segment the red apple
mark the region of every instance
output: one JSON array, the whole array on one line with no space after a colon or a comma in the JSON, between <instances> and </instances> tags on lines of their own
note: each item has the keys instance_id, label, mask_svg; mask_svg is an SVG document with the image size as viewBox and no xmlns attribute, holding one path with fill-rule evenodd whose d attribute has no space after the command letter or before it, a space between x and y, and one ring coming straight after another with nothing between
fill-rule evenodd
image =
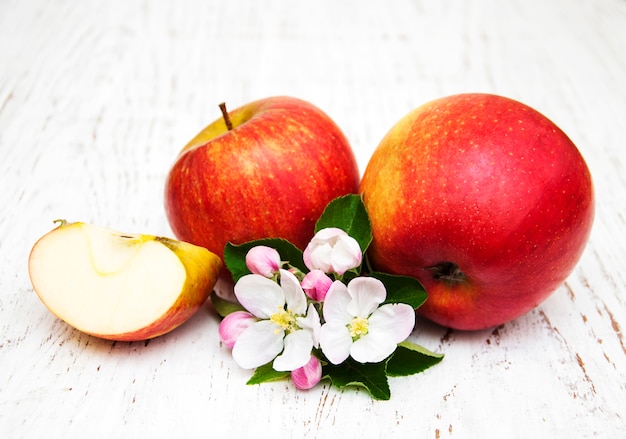
<instances>
[{"instance_id":1,"label":"red apple","mask_svg":"<svg viewBox=\"0 0 626 439\"><path fill-rule=\"evenodd\" d=\"M45 306L56 316L77 329L100 338L122 341L133 341L149 339L167 333L187 321L207 299L219 275L221 262L218 256L201 247L163 237L122 233L109 229L79 222L69 223L60 220L60 225L37 241L30 254L28 268L33 287Z\"/></svg>"},{"instance_id":2,"label":"red apple","mask_svg":"<svg viewBox=\"0 0 626 439\"><path fill-rule=\"evenodd\" d=\"M503 324L529 311L549 296L572 272L588 240L594 216L594 198L591 176L585 161L573 143L556 125L534 109L512 99L486 94L461 94L432 101L412 111L398 122L381 141L365 170L360 189L372 223L373 237L369 258L376 270L413 276L421 281L430 296L418 313L446 327L464 330L476 330Z\"/></svg>"},{"instance_id":3,"label":"red apple","mask_svg":"<svg viewBox=\"0 0 626 439\"><path fill-rule=\"evenodd\" d=\"M271 237L284 238L302 249L313 236L315 222L331 199L350 193L357 193L360 176L354 155L346 138L334 122L322 111L310 103L290 97L272 97L250 103L229 113L222 107L223 117L210 124L183 148L170 171L165 184L165 208L170 225L177 238L202 246L221 256L228 241L238 244L252 240Z\"/></svg>"}]
</instances>

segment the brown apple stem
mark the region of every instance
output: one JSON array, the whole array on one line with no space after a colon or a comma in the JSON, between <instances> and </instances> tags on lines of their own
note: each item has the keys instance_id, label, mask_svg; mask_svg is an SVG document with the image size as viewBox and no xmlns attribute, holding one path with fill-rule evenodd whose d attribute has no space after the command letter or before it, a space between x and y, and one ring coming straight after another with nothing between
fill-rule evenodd
<instances>
[{"instance_id":1,"label":"brown apple stem","mask_svg":"<svg viewBox=\"0 0 626 439\"><path fill-rule=\"evenodd\" d=\"M224 102L218 105L222 113L226 126L229 131L233 129L232 121L231 120L226 108L226 104Z\"/></svg>"}]
</instances>

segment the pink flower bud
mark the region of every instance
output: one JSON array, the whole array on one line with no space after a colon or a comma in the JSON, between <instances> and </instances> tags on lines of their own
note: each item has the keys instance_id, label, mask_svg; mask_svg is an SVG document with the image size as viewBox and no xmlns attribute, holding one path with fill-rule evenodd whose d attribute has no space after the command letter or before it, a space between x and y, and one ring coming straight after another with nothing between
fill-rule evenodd
<instances>
[{"instance_id":1,"label":"pink flower bud","mask_svg":"<svg viewBox=\"0 0 626 439\"><path fill-rule=\"evenodd\" d=\"M280 254L273 248L265 246L256 246L251 248L246 255L245 261L248 268L253 274L258 274L271 279L279 270L281 266Z\"/></svg>"},{"instance_id":2,"label":"pink flower bud","mask_svg":"<svg viewBox=\"0 0 626 439\"><path fill-rule=\"evenodd\" d=\"M328 290L332 284L333 280L322 271L323 270L315 269L306 274L301 283L301 285L305 293L314 301L323 302Z\"/></svg>"},{"instance_id":3,"label":"pink flower bud","mask_svg":"<svg viewBox=\"0 0 626 439\"><path fill-rule=\"evenodd\" d=\"M362 253L358 242L344 231L338 228L326 228L317 232L305 249L303 256L304 263L310 270L319 269L326 273L334 273L342 275L347 271L360 265L362 260Z\"/></svg>"},{"instance_id":4,"label":"pink flower bud","mask_svg":"<svg viewBox=\"0 0 626 439\"><path fill-rule=\"evenodd\" d=\"M250 313L243 311L235 311L235 312L228 314L221 322L218 329L220 339L225 346L232 349L242 332L255 322L256 318Z\"/></svg>"},{"instance_id":5,"label":"pink flower bud","mask_svg":"<svg viewBox=\"0 0 626 439\"><path fill-rule=\"evenodd\" d=\"M313 355L311 355L309 362L304 366L297 369L291 372L291 378L297 388L303 390L307 390L312 388L320 382L322 375L322 367L319 359Z\"/></svg>"}]
</instances>

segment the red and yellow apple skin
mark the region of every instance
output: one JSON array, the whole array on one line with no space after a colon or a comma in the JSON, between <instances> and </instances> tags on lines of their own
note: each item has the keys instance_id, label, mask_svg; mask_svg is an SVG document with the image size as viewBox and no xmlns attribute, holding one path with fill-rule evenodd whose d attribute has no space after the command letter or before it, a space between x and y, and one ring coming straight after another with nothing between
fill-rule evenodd
<instances>
[{"instance_id":1,"label":"red and yellow apple skin","mask_svg":"<svg viewBox=\"0 0 626 439\"><path fill-rule=\"evenodd\" d=\"M221 271L222 263L218 256L204 248L165 237L154 237L154 239L172 250L178 257L186 268L187 278L183 287L183 291L178 298L162 316L144 328L119 334L108 334L92 333L96 337L118 341L140 341L155 338L170 332L187 322L192 317L196 314L209 297Z\"/></svg>"},{"instance_id":2,"label":"red and yellow apple skin","mask_svg":"<svg viewBox=\"0 0 626 439\"><path fill-rule=\"evenodd\" d=\"M170 225L177 238L202 246L221 256L228 241L237 244L261 238L279 237L290 241L300 248L304 248L313 235L315 223L329 202L339 196L358 192L360 177L356 160L348 141L334 122L322 111L308 102L289 97L272 97L250 103L229 113L234 128L229 131L223 118L214 121L185 146L168 174L165 187L165 208Z\"/></svg>"},{"instance_id":3,"label":"red and yellow apple skin","mask_svg":"<svg viewBox=\"0 0 626 439\"><path fill-rule=\"evenodd\" d=\"M360 188L372 223L373 239L369 254L370 262L376 270L412 276L420 279L430 296L418 313L443 326L461 330L476 330L496 326L517 318L535 307L559 287L574 269L588 240L594 217L594 196L591 176L585 161L573 143L556 125L534 109L512 99L486 94L462 94L442 98L425 104L406 115L389 131L375 151L365 171Z\"/></svg>"}]
</instances>

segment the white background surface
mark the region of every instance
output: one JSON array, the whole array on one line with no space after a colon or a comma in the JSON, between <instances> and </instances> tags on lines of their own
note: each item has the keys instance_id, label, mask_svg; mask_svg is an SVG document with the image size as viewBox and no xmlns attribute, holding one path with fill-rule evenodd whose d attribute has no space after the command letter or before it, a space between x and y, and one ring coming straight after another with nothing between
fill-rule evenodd
<instances>
[{"instance_id":1,"label":"white background surface","mask_svg":"<svg viewBox=\"0 0 626 439\"><path fill-rule=\"evenodd\" d=\"M0 339L0 436L4 438L33 437L376 437L475 438L620 437L626 430L625 245L626 193L624 142L626 129L626 2L620 0L329 1L74 1L0 0ZM575 141L588 163L596 184L597 208L592 238L575 272L548 300L530 313L497 329L470 333L450 331L420 320L410 339L447 356L442 363L414 377L391 378L391 401L375 402L364 392L319 386L308 392L297 391L290 382L245 386L251 373L238 368L217 336L218 319L208 304L180 329L147 343L114 343L83 335L50 315L32 290L27 274L27 256L35 240L53 227L53 219L81 220L122 230L172 236L162 207L164 177L181 147L203 127L219 116L218 102L226 101L231 109L258 98L287 94L309 100L329 114L341 126L356 152L361 172L382 136L405 113L430 99L467 91L493 92L517 99L548 115Z\"/></svg>"}]
</instances>

